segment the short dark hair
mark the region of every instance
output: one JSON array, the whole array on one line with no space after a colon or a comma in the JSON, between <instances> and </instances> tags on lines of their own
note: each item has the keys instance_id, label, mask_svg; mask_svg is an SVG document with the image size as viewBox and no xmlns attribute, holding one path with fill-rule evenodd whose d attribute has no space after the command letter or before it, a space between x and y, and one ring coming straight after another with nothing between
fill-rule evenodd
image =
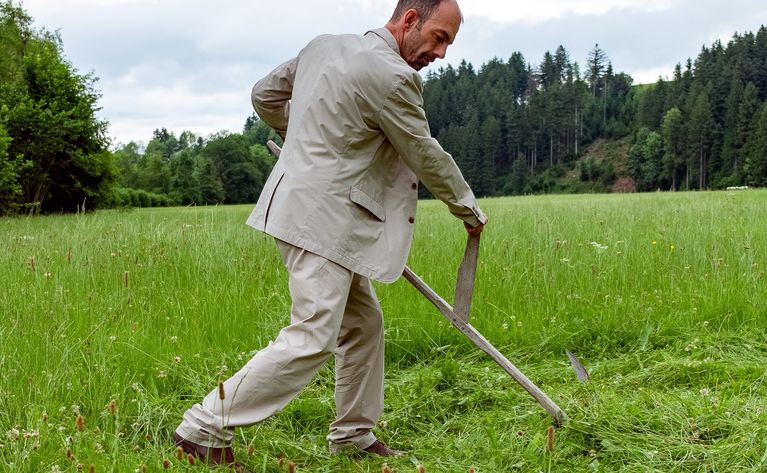
<instances>
[{"instance_id":1,"label":"short dark hair","mask_svg":"<svg viewBox=\"0 0 767 473\"><path fill-rule=\"evenodd\" d=\"M398 0L397 6L396 6L391 19L390 22L397 22L409 9L415 9L418 13L421 24L429 19L435 12L438 8L445 0Z\"/></svg>"}]
</instances>

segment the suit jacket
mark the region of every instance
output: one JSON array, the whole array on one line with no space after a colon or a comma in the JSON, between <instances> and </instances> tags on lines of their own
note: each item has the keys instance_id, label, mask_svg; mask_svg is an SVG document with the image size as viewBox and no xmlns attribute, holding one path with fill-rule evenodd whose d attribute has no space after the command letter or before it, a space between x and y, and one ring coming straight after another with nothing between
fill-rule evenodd
<instances>
[{"instance_id":1,"label":"suit jacket","mask_svg":"<svg viewBox=\"0 0 767 473\"><path fill-rule=\"evenodd\" d=\"M387 29L382 28L363 35L323 35L313 40L294 58L279 66L254 86L252 93L253 105L259 116L286 139L280 156L247 223L274 237L322 256L359 274L383 282L392 282L402 274L410 248L416 211L418 179L422 181L433 194L444 202L455 216L472 226L486 220L455 162L431 136L423 107L422 78L400 56L397 42Z\"/></svg>"}]
</instances>

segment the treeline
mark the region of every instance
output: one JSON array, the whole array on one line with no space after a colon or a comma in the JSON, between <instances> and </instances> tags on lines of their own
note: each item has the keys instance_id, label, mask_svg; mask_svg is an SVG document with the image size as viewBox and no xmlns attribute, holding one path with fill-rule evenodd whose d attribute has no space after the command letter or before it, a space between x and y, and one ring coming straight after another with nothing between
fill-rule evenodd
<instances>
[{"instance_id":1,"label":"treeline","mask_svg":"<svg viewBox=\"0 0 767 473\"><path fill-rule=\"evenodd\" d=\"M495 58L477 70L467 61L429 73L424 87L425 106L432 133L455 158L478 196L530 193L700 189L767 185L767 29L763 26L755 33L736 34L725 46L720 41L702 49L697 58L675 68L672 79L637 87L630 76L615 71L605 51L596 44L581 67L562 46L545 54L535 68L517 51L506 62ZM32 20L21 7L7 0L0 3L0 213L71 212L84 209L124 206L195 205L254 203L275 161L263 144L279 137L254 115L246 119L242 132L199 137L186 130L177 136L163 128L157 129L145 147L132 142L110 151L106 133L108 124L96 117L98 96L93 74L80 74L63 56L59 35L32 26ZM599 156L586 149L598 139L630 144L616 157Z\"/></svg>"},{"instance_id":2,"label":"treeline","mask_svg":"<svg viewBox=\"0 0 767 473\"><path fill-rule=\"evenodd\" d=\"M139 207L174 205L248 203L255 202L275 161L264 145L270 139L280 142L278 136L255 116L247 117L242 133L221 133L202 138L186 131L177 137L163 128L156 130L146 147L132 142L111 151L106 137L108 124L96 117L99 94L94 87L96 76L80 74L63 56L61 39L57 34L33 27L33 20L22 7L9 0L0 3L0 214L72 212L88 209L126 206Z\"/></svg>"},{"instance_id":3,"label":"treeline","mask_svg":"<svg viewBox=\"0 0 767 473\"><path fill-rule=\"evenodd\" d=\"M24 211L73 211L87 203L95 207L111 205L116 174L106 136L106 123L96 118L98 94L93 87L96 77L81 74L63 57L60 37L56 34L32 28L32 18L21 8L8 1L0 4L0 215Z\"/></svg>"},{"instance_id":4,"label":"treeline","mask_svg":"<svg viewBox=\"0 0 767 473\"><path fill-rule=\"evenodd\" d=\"M726 47L717 41L710 47L703 47L697 59L676 67L672 80L636 87L630 75L615 73L606 52L596 45L581 68L561 45L553 54L547 51L535 69L517 51L506 62L495 58L476 71L470 63L462 62L457 69L450 66L429 74L425 86L425 103L433 134L453 154L476 193L481 196L547 192L609 191L620 182L622 190L702 189L741 185L764 186L767 182L767 30L763 25L756 34L735 35ZM598 139L630 139L633 145L623 167L608 159L578 159L589 145ZM621 176L618 168L627 168L627 176Z\"/></svg>"},{"instance_id":5,"label":"treeline","mask_svg":"<svg viewBox=\"0 0 767 473\"><path fill-rule=\"evenodd\" d=\"M151 206L255 203L276 160L264 145L269 139L281 143L280 138L263 122L254 115L246 120L242 134L224 132L204 138L187 131L182 132L178 137L164 128L155 131L152 138L143 150L134 141L119 147L114 153L119 177L115 204L120 206L146 207Z\"/></svg>"}]
</instances>

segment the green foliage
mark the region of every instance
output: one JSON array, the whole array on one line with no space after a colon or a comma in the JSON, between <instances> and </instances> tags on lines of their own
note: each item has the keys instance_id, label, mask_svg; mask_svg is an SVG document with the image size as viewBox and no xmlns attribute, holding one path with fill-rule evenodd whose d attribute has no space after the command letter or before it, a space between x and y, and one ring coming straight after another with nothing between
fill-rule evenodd
<instances>
[{"instance_id":1,"label":"green foliage","mask_svg":"<svg viewBox=\"0 0 767 473\"><path fill-rule=\"evenodd\" d=\"M574 164L587 147L602 139L619 140L630 135L642 139L636 142L628 175L614 162L615 178L637 178L640 190L673 189L702 189L762 182L761 167L745 164L752 152L750 137L756 132L757 111L767 97L767 30L763 25L757 33L736 34L726 46L719 41L702 49L696 60L676 65L672 80L658 79L657 83L634 86L631 77L614 71L605 51L596 44L587 59L584 76L561 45L554 54L546 52L537 67L530 67L519 52L514 52L506 63L494 58L477 70L464 61L457 70L449 66L428 74L424 92L425 106L433 134L456 159L477 195L568 190L610 189L609 173L592 172L588 164ZM594 180L596 187L564 177L552 183L550 169L563 165L567 176L576 173ZM521 172L521 166L514 167L520 154L527 164L528 176ZM655 133L648 144L642 129ZM522 185L522 177L529 178L531 185ZM496 179L486 177L491 168Z\"/></svg>"},{"instance_id":2,"label":"green foliage","mask_svg":"<svg viewBox=\"0 0 767 473\"><path fill-rule=\"evenodd\" d=\"M270 128L253 116L247 120L245 134L221 133L204 138L199 137L188 131L182 132L179 138L164 128L156 130L143 152L137 144L132 142L117 148L114 153L119 169L121 187L142 190L151 195L165 196L162 200L151 200L159 205L166 205L166 201L179 205L206 205L248 203L255 203L276 160L265 146L267 140L276 138ZM266 140L262 142L251 143L251 140Z\"/></svg>"},{"instance_id":3,"label":"green foliage","mask_svg":"<svg viewBox=\"0 0 767 473\"><path fill-rule=\"evenodd\" d=\"M676 190L679 175L683 165L685 137L684 122L681 112L677 107L673 107L664 115L661 126L664 152L663 159L663 168L661 172L662 181L669 186L670 189Z\"/></svg>"},{"instance_id":4,"label":"green foliage","mask_svg":"<svg viewBox=\"0 0 767 473\"><path fill-rule=\"evenodd\" d=\"M629 166L631 175L635 180L638 189L643 191L654 190L661 186L662 161L664 154L664 145L662 136L658 132L651 131L647 128L643 128L639 130L634 146L631 149L629 155Z\"/></svg>"},{"instance_id":5,"label":"green foliage","mask_svg":"<svg viewBox=\"0 0 767 473\"><path fill-rule=\"evenodd\" d=\"M19 178L21 173L24 168L29 166L29 163L19 156L10 156L7 151L12 140L8 135L4 127L0 124L0 215L13 212L17 209L22 192L21 186L19 182Z\"/></svg>"},{"instance_id":6,"label":"green foliage","mask_svg":"<svg viewBox=\"0 0 767 473\"><path fill-rule=\"evenodd\" d=\"M752 186L767 187L767 101L761 105L761 106L754 118L753 129L745 146L746 158L745 168L746 182Z\"/></svg>"},{"instance_id":7,"label":"green foliage","mask_svg":"<svg viewBox=\"0 0 767 473\"><path fill-rule=\"evenodd\" d=\"M30 164L18 173L18 167L3 176L5 181L13 180L11 173L17 172L16 185L21 187L20 203L45 212L84 209L86 201L89 208L111 205L112 187L116 172L111 154L107 152L106 124L95 117L99 95L93 88L95 77L81 75L63 58L61 42L57 35L32 29L31 19L22 9L6 1L0 10L0 49L5 53L0 65L0 76L7 78L0 89L0 118L11 141L7 148L8 155L22 158Z\"/></svg>"}]
</instances>

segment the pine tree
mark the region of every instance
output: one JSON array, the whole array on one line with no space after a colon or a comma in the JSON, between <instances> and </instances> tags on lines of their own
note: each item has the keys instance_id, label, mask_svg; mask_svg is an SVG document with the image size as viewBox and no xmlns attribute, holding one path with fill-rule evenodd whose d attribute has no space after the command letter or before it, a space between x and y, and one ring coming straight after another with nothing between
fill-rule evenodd
<instances>
[{"instance_id":1,"label":"pine tree","mask_svg":"<svg viewBox=\"0 0 767 473\"><path fill-rule=\"evenodd\" d=\"M767 186L767 102L764 102L761 106L755 117L753 125L753 129L746 146L746 158L745 169L746 181L748 185L764 187Z\"/></svg>"}]
</instances>

